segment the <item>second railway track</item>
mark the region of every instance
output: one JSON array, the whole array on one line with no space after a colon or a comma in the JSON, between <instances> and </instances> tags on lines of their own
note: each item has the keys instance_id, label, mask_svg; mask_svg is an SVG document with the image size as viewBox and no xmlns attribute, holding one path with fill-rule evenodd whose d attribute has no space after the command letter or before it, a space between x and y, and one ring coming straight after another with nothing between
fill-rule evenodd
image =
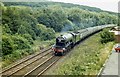
<instances>
[{"instance_id":1,"label":"second railway track","mask_svg":"<svg viewBox=\"0 0 120 77\"><path fill-rule=\"evenodd\" d=\"M46 57L46 59L48 54L49 56L47 57L50 57L52 53L50 49L52 49L50 48L46 50L45 50L42 52L28 58L24 59L22 60L24 61L21 61L15 64L8 68L3 70L2 73L3 77L5 75L6 76L10 76L16 73L22 69L23 69L28 66L32 64L33 63L37 62L38 60Z\"/></svg>"}]
</instances>

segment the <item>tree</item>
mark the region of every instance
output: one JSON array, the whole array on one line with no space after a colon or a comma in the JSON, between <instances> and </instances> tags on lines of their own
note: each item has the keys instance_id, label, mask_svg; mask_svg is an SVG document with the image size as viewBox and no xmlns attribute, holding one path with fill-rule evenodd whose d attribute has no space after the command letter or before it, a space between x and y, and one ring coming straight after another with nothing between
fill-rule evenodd
<instances>
[{"instance_id":1,"label":"tree","mask_svg":"<svg viewBox=\"0 0 120 77\"><path fill-rule=\"evenodd\" d=\"M4 24L6 25L2 25L2 33L4 34L9 33L7 34L11 34L11 31L8 25L9 24Z\"/></svg>"},{"instance_id":2,"label":"tree","mask_svg":"<svg viewBox=\"0 0 120 77\"><path fill-rule=\"evenodd\" d=\"M54 5L56 6L51 6L48 8L43 9L43 11L39 16L37 19L38 19L39 24L42 24L46 26L46 27L53 28L56 32L60 32L63 27L64 29L64 25L63 24L66 19L67 21L67 16L64 12L61 6L58 6Z\"/></svg>"},{"instance_id":3,"label":"tree","mask_svg":"<svg viewBox=\"0 0 120 77\"><path fill-rule=\"evenodd\" d=\"M32 44L33 44L33 40L30 34L25 34L21 35L21 36L28 40L29 43Z\"/></svg>"},{"instance_id":4,"label":"tree","mask_svg":"<svg viewBox=\"0 0 120 77\"><path fill-rule=\"evenodd\" d=\"M41 24L38 24L39 33L38 31L39 35L39 38L40 36L41 40L49 40L55 38L55 32L52 28L48 28L45 26Z\"/></svg>"},{"instance_id":5,"label":"tree","mask_svg":"<svg viewBox=\"0 0 120 77\"><path fill-rule=\"evenodd\" d=\"M14 50L13 44L14 44L12 39L11 39L9 35L2 35L2 51L3 55L7 55L12 53Z\"/></svg>"},{"instance_id":6,"label":"tree","mask_svg":"<svg viewBox=\"0 0 120 77\"><path fill-rule=\"evenodd\" d=\"M103 33L102 31L100 35L101 36L101 40L100 38L101 43L106 43L114 40L114 34L109 32L108 29L104 29Z\"/></svg>"},{"instance_id":7,"label":"tree","mask_svg":"<svg viewBox=\"0 0 120 77\"><path fill-rule=\"evenodd\" d=\"M13 41L15 50L20 49L29 49L30 48L30 44L27 39L24 38L19 35L15 34L17 35L11 36L11 38Z\"/></svg>"}]
</instances>

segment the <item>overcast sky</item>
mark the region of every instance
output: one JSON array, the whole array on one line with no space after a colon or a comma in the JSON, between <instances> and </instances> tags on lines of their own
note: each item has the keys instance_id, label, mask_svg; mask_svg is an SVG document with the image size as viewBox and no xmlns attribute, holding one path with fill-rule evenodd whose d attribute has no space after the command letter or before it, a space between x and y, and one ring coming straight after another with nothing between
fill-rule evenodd
<instances>
[{"instance_id":1,"label":"overcast sky","mask_svg":"<svg viewBox=\"0 0 120 77\"><path fill-rule=\"evenodd\" d=\"M51 1L59 2L72 3L77 4L90 6L95 7L102 8L100 9L110 11L117 12L118 12L118 3L120 0L48 0Z\"/></svg>"}]
</instances>

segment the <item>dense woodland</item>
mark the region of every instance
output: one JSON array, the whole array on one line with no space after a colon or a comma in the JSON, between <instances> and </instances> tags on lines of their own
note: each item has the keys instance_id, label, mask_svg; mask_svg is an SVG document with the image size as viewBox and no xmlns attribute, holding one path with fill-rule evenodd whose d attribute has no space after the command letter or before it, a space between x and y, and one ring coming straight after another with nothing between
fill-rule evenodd
<instances>
[{"instance_id":1,"label":"dense woodland","mask_svg":"<svg viewBox=\"0 0 120 77\"><path fill-rule=\"evenodd\" d=\"M10 3L1 3L2 15L2 25L1 23L2 29L2 48L3 54L4 56L9 55L13 53L16 53L14 54L21 52L20 54L25 54L21 51L23 50L27 52L30 52L31 46L35 43L32 43L36 40L41 39L41 41L50 40L55 38L55 33L58 32L72 31L89 27L97 26L98 25L113 24L117 24L118 22L117 15L118 17L117 13L110 12L104 11L98 8L91 7L85 6L76 5L72 4L59 3L49 2L34 3L30 3L24 2L25 3L16 2Z\"/></svg>"}]
</instances>

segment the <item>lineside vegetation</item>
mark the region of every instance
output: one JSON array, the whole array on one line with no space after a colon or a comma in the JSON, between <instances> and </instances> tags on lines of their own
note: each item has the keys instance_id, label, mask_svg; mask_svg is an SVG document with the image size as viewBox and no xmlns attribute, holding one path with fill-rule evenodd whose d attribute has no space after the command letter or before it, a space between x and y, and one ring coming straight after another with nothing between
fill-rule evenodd
<instances>
[{"instance_id":1,"label":"lineside vegetation","mask_svg":"<svg viewBox=\"0 0 120 77\"><path fill-rule=\"evenodd\" d=\"M114 33L109 32L109 29L104 29L100 34L101 39L100 40L102 44L105 43L107 43L115 40Z\"/></svg>"}]
</instances>

